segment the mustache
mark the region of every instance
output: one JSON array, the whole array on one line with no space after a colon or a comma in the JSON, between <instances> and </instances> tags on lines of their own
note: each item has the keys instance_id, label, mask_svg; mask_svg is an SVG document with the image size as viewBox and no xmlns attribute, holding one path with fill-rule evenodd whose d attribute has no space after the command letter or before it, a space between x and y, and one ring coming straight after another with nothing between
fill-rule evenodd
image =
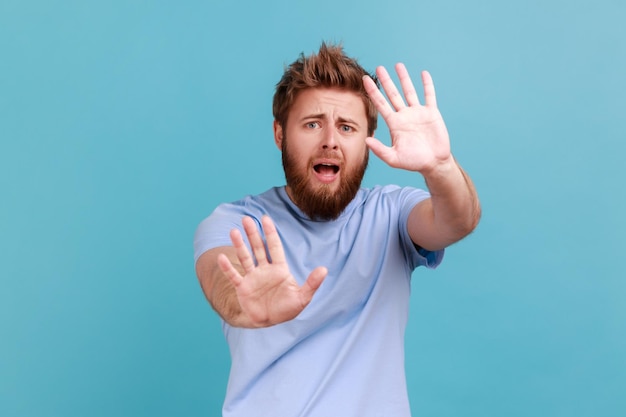
<instances>
[{"instance_id":1,"label":"mustache","mask_svg":"<svg viewBox=\"0 0 626 417\"><path fill-rule=\"evenodd\" d=\"M310 158L311 160L324 159L331 159L339 161L342 165L344 162L344 160L340 152L336 151L333 151L326 150L319 152L314 155Z\"/></svg>"}]
</instances>

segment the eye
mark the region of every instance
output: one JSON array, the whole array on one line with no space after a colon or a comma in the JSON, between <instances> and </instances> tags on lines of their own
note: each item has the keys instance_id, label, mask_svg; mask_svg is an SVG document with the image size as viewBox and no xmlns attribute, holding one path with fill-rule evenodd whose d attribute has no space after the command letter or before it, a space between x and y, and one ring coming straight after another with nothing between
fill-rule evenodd
<instances>
[{"instance_id":1,"label":"eye","mask_svg":"<svg viewBox=\"0 0 626 417\"><path fill-rule=\"evenodd\" d=\"M341 125L340 128L341 131L345 133L349 133L354 131L355 130L351 127L353 126L345 125Z\"/></svg>"},{"instance_id":2,"label":"eye","mask_svg":"<svg viewBox=\"0 0 626 417\"><path fill-rule=\"evenodd\" d=\"M314 129L319 127L319 123L317 122L307 122L306 125L306 127L310 129Z\"/></svg>"}]
</instances>

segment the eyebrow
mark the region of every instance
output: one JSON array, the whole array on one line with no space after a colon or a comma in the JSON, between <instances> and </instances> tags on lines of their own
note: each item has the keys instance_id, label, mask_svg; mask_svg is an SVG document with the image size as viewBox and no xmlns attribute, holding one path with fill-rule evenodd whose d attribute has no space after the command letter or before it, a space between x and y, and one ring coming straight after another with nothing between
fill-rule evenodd
<instances>
[{"instance_id":1,"label":"eyebrow","mask_svg":"<svg viewBox=\"0 0 626 417\"><path fill-rule=\"evenodd\" d=\"M326 119L326 115L323 113L319 113L315 114L311 114L304 116L300 119L300 121L304 121L308 119ZM361 126L357 122L352 119L344 117L339 117L337 121L341 123L348 123L356 125L357 126Z\"/></svg>"},{"instance_id":2,"label":"eyebrow","mask_svg":"<svg viewBox=\"0 0 626 417\"><path fill-rule=\"evenodd\" d=\"M348 118L341 117L337 120L342 123L347 123L352 124L358 126L359 126L359 123L349 118Z\"/></svg>"}]
</instances>

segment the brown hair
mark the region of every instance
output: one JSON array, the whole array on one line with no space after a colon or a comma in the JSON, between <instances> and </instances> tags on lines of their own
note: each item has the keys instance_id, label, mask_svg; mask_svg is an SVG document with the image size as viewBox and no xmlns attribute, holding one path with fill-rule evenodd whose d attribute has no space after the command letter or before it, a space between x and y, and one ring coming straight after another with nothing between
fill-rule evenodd
<instances>
[{"instance_id":1,"label":"brown hair","mask_svg":"<svg viewBox=\"0 0 626 417\"><path fill-rule=\"evenodd\" d=\"M273 113L275 120L285 128L289 112L299 92L311 88L327 88L334 87L357 93L363 98L368 122L368 135L372 136L377 126L377 110L364 89L362 77L368 74L378 84L376 77L363 69L356 60L345 55L341 45L327 45L324 41L317 54L312 54L306 58L302 52L298 59L286 68L280 81L276 86L276 90L273 99Z\"/></svg>"}]
</instances>

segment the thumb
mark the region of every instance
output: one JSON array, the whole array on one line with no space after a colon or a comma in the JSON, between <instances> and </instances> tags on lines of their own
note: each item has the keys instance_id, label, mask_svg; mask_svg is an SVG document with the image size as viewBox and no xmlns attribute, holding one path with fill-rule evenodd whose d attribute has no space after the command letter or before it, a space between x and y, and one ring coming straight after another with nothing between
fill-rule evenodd
<instances>
[{"instance_id":1,"label":"thumb","mask_svg":"<svg viewBox=\"0 0 626 417\"><path fill-rule=\"evenodd\" d=\"M385 145L379 140L369 136L366 140L366 144L375 155L383 161L389 165L391 165L391 160L392 162L394 152L391 148Z\"/></svg>"},{"instance_id":2,"label":"thumb","mask_svg":"<svg viewBox=\"0 0 626 417\"><path fill-rule=\"evenodd\" d=\"M305 282L301 288L301 294L303 305L307 305L310 301L315 293L326 277L328 273L327 269L324 267L318 267L312 271Z\"/></svg>"}]
</instances>

